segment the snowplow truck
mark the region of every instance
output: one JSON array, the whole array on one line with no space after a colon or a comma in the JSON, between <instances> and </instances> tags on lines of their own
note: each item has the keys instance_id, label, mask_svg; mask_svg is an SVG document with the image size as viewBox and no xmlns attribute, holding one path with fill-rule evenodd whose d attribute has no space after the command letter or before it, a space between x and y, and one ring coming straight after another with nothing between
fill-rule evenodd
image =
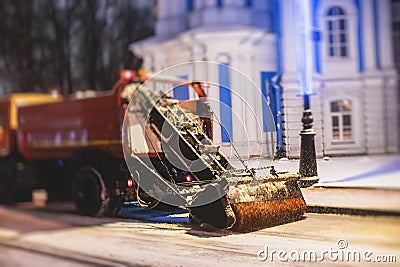
<instances>
[{"instance_id":1,"label":"snowplow truck","mask_svg":"<svg viewBox=\"0 0 400 267\"><path fill-rule=\"evenodd\" d=\"M248 168L240 169L234 167L227 157L212 142L212 117L201 82L184 81L188 85L192 86L199 96L197 100L181 102L151 88L141 86L146 78L129 71L123 73L111 91L101 92L88 91L65 97L46 94L20 94L4 97L0 102L0 202L11 203L25 197L35 188L46 188L51 198L73 198L78 213L91 216L113 216L119 211L125 201L137 201L143 207L152 208L161 202L189 209L191 223L242 232L252 231L299 219L305 213L306 205L298 185L299 174L275 171L272 166L268 175L257 176L254 170ZM187 166L187 158L196 162L197 166ZM182 85L182 81L166 81L162 82Z\"/></svg>"},{"instance_id":2,"label":"snowplow truck","mask_svg":"<svg viewBox=\"0 0 400 267\"><path fill-rule=\"evenodd\" d=\"M173 99L163 92L146 88L147 84L141 85L132 85L126 98L130 101L125 117L123 132L124 153L128 168L134 179L149 195L162 202L189 209L191 223L196 225L243 232L253 231L299 219L303 216L306 210L306 205L298 184L300 175L286 172L276 172L273 166L269 166L269 174L257 175L256 170L246 167L241 169L234 166L212 141L213 116L202 85L208 82L191 82L190 84L197 93L198 100L180 101ZM138 193L138 202L150 207L152 203L141 199ZM179 85L185 85L185 82L180 82Z\"/></svg>"}]
</instances>

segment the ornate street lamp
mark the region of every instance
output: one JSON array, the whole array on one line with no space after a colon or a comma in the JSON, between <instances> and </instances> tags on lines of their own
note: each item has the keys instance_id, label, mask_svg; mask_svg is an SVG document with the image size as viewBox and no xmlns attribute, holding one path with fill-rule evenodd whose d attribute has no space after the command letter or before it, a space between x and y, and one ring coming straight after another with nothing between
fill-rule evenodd
<instances>
[{"instance_id":1,"label":"ornate street lamp","mask_svg":"<svg viewBox=\"0 0 400 267\"><path fill-rule=\"evenodd\" d=\"M302 119L302 130L300 131L301 141L299 172L301 176L300 181L300 186L305 187L310 186L319 180L317 170L315 146L315 140L314 138L316 134L313 128L313 119L310 107L310 95L312 95L312 74L313 70L312 61L313 55L311 33L311 23L310 0L297 0L296 3L297 24L298 28L297 35L297 60L300 77L301 93L303 100L304 107Z\"/></svg>"}]
</instances>

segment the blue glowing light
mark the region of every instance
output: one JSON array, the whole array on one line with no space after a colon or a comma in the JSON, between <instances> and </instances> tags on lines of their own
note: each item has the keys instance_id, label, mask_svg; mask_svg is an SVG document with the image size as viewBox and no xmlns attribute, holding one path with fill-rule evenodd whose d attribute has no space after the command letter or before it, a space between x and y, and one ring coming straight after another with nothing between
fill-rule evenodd
<instances>
[{"instance_id":1,"label":"blue glowing light","mask_svg":"<svg viewBox=\"0 0 400 267\"><path fill-rule=\"evenodd\" d=\"M313 62L313 42L311 14L311 0L296 0L295 16L296 20L296 44L297 64L299 76L300 90L300 94L312 94L312 84Z\"/></svg>"}]
</instances>

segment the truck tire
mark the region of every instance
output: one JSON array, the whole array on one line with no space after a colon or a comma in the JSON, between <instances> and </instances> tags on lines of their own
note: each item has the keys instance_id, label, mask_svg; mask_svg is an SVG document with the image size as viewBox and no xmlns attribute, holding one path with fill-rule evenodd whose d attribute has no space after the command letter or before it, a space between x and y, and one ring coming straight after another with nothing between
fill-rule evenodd
<instances>
[{"instance_id":1,"label":"truck tire","mask_svg":"<svg viewBox=\"0 0 400 267\"><path fill-rule=\"evenodd\" d=\"M105 167L101 169L91 165L87 165L79 168L74 177L72 188L72 193L76 208L79 214L99 217L106 216L113 217L119 212L123 205L124 199L122 196L115 196L115 190L114 181L109 181L106 177L112 177L110 167L109 169L105 163Z\"/></svg>"},{"instance_id":2,"label":"truck tire","mask_svg":"<svg viewBox=\"0 0 400 267\"><path fill-rule=\"evenodd\" d=\"M90 166L83 166L75 173L72 186L72 193L76 208L78 213L82 215L101 217L101 216L105 216L109 206L110 200L105 182L101 173L96 167Z\"/></svg>"}]
</instances>

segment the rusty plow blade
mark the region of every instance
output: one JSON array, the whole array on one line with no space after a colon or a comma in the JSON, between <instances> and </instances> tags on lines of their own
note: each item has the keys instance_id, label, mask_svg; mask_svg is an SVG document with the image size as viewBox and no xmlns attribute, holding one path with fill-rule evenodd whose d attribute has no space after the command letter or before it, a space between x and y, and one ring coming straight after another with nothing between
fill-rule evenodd
<instances>
[{"instance_id":1,"label":"rusty plow blade","mask_svg":"<svg viewBox=\"0 0 400 267\"><path fill-rule=\"evenodd\" d=\"M274 175L271 174L265 177L261 177L261 180L256 184L249 179L243 179L237 184L229 187L224 196L222 192L223 186L211 186L212 190L217 194L223 195L218 200L204 206L189 208L191 216L191 222L201 225L210 225L217 228L225 229L229 229L236 232L249 232L294 221L301 219L306 211L306 205L298 184L299 174L282 172Z\"/></svg>"}]
</instances>

